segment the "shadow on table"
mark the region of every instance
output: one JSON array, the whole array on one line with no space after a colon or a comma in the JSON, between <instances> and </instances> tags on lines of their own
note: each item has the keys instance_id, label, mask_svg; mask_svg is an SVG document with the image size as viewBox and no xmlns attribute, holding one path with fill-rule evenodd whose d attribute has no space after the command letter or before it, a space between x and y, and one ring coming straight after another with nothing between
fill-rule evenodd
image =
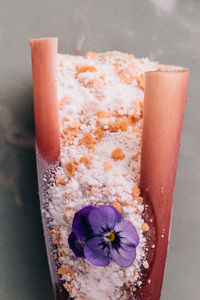
<instances>
[{"instance_id":1,"label":"shadow on table","mask_svg":"<svg viewBox=\"0 0 200 300\"><path fill-rule=\"evenodd\" d=\"M0 144L0 195L1 199L0 204L0 217L1 221L0 232L1 237L0 250L0 261L2 273L0 271L0 286L1 294L5 300L13 299L18 300L51 300L53 297L46 255L40 213L36 171L36 167L34 143L34 128L33 111L32 86L22 93L11 95L6 96L12 101L7 104L3 104L4 102L0 104L0 131L1 135ZM23 97L23 101L15 101L15 99Z\"/></svg>"}]
</instances>

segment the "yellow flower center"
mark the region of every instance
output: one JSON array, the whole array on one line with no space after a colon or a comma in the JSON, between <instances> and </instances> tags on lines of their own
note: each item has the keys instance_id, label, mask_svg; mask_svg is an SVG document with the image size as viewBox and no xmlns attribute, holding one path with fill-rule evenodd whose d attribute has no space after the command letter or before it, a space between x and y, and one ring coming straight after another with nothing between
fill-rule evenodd
<instances>
[{"instance_id":1,"label":"yellow flower center","mask_svg":"<svg viewBox=\"0 0 200 300\"><path fill-rule=\"evenodd\" d=\"M110 233L106 233L104 236L104 237L106 241L111 243L115 240L116 236L114 232L108 232Z\"/></svg>"}]
</instances>

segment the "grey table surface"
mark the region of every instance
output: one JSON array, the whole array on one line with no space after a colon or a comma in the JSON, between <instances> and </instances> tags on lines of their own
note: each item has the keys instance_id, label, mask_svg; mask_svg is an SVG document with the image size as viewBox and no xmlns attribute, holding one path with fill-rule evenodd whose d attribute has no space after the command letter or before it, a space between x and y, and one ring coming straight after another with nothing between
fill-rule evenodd
<instances>
[{"instance_id":1,"label":"grey table surface","mask_svg":"<svg viewBox=\"0 0 200 300\"><path fill-rule=\"evenodd\" d=\"M116 49L122 51L133 53L137 56L146 56L164 63L183 65L191 69L188 94L188 98L183 129L174 202L174 206L171 241L161 300L200 300L199 282L200 278L200 203L199 199L200 173L200 161L199 157L200 141L200 85L199 81L200 57L200 0L189 0L63 0L0 0L0 187L0 300L51 300L53 297L44 244L37 191L35 156L31 66L30 53L28 39L34 37L55 36L59 37L59 51L65 53L75 53L75 46L80 47L80 55L88 50L101 51Z\"/></svg>"}]
</instances>

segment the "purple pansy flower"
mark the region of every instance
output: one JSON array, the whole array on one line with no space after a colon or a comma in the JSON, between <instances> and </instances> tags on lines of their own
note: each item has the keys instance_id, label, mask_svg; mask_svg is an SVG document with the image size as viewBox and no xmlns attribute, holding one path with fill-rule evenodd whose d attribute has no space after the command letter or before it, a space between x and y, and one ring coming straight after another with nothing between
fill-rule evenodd
<instances>
[{"instance_id":1,"label":"purple pansy flower","mask_svg":"<svg viewBox=\"0 0 200 300\"><path fill-rule=\"evenodd\" d=\"M88 261L97 266L107 266L112 260L120 266L124 268L129 267L133 262L136 256L136 248L139 243L139 237L135 227L130 221L121 221L121 215L112 205L107 205L102 207L86 206L77 212L74 217L72 227L72 232L69 237L68 241L70 248L74 253L78 257L86 258Z\"/></svg>"}]
</instances>

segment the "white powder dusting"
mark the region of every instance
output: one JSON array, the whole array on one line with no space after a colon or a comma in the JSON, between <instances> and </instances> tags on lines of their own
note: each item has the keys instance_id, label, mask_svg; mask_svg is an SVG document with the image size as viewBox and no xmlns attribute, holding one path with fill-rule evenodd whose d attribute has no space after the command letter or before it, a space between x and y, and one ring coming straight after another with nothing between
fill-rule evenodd
<instances>
[{"instance_id":1,"label":"white powder dusting","mask_svg":"<svg viewBox=\"0 0 200 300\"><path fill-rule=\"evenodd\" d=\"M139 192L141 137L142 131L143 71L157 70L157 64L146 59L136 59L131 55L115 52L108 52L99 54L90 53L85 57L65 55L58 55L58 91L61 140L61 166L57 169L55 182L52 181L49 191L52 200L48 205L47 213L51 220L50 222L52 241L58 246L55 255L61 266L58 271L65 283L65 287L74 299L96 300L103 299L134 299L134 287L139 287L143 283L140 279L141 267L148 269L150 265L146 259L146 240L143 227L144 223L142 216L144 209ZM115 206L122 214L123 219L131 221L137 229L140 238L135 261L131 266L125 269L121 268L112 261L108 267L97 267L91 264L87 260L75 257L74 253L68 247L68 237L71 232L74 213L83 207L90 205L102 206L108 204Z\"/></svg>"}]
</instances>

